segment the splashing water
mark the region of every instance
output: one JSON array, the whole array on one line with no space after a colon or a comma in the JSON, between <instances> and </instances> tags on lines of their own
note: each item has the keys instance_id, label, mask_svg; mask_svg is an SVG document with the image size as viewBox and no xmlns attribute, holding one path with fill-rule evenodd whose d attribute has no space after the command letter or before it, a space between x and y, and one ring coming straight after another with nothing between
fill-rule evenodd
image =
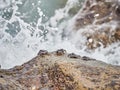
<instances>
[{"instance_id":1,"label":"splashing water","mask_svg":"<svg viewBox=\"0 0 120 90\"><path fill-rule=\"evenodd\" d=\"M74 19L74 15L78 12L82 5L84 0L1 0L0 3L3 6L0 6L0 63L3 69L4 68L10 68L16 65L19 65L36 56L38 52L40 49L44 49L49 51L53 51L62 48L67 50L67 52L73 52L81 55L82 56L84 55L89 56L108 63L120 65L120 60L119 62L120 57L119 53L120 47L120 43L116 43L105 49L98 50L98 49L94 52L89 53L85 51L86 46L85 48L84 44L85 40L78 32L75 37L68 37L66 33L68 33L72 27L72 24ZM108 52L113 52L114 54L115 55L111 54L107 55ZM77 42L81 43L81 48L79 47Z\"/></svg>"}]
</instances>

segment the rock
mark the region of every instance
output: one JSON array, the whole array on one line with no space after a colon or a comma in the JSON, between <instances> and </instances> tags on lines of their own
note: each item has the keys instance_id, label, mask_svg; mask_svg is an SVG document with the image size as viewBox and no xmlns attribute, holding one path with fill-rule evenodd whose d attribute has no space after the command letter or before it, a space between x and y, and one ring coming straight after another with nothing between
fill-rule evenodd
<instances>
[{"instance_id":1,"label":"rock","mask_svg":"<svg viewBox=\"0 0 120 90\"><path fill-rule=\"evenodd\" d=\"M13 68L9 69L0 69L0 90L120 90L120 66L113 66L87 57L78 58L79 55L72 54L68 54L67 52L60 56L55 54L55 53L59 51L59 53L63 52L65 50L59 50L57 51L49 53L48 51L48 54L50 55L44 54L44 57L40 55L36 56L36 57L20 66L17 66Z\"/></svg>"},{"instance_id":2,"label":"rock","mask_svg":"<svg viewBox=\"0 0 120 90\"><path fill-rule=\"evenodd\" d=\"M95 49L102 46L105 48L111 45L112 44L117 42L120 41L120 32L119 34L120 30L120 5L119 0L85 0L85 5L83 7L78 13L75 18L76 18L75 21L73 29L74 30L77 32L79 30L84 30L85 28L85 31L82 31L81 35L85 37L86 37L86 45L88 49ZM89 42L89 38L88 40L89 37L92 41L93 42ZM75 36L74 34L73 37Z\"/></svg>"},{"instance_id":3,"label":"rock","mask_svg":"<svg viewBox=\"0 0 120 90\"><path fill-rule=\"evenodd\" d=\"M117 41L118 40L119 42L120 38L120 28L116 29L116 32L114 34L115 40Z\"/></svg>"},{"instance_id":4,"label":"rock","mask_svg":"<svg viewBox=\"0 0 120 90\"><path fill-rule=\"evenodd\" d=\"M116 9L116 14L119 18L120 16L120 5L118 5L118 7Z\"/></svg>"}]
</instances>

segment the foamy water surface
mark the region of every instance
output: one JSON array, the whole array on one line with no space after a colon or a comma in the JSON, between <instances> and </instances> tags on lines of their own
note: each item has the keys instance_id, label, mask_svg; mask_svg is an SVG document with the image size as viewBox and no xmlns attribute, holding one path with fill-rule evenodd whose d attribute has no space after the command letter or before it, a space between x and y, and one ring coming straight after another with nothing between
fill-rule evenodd
<instances>
[{"instance_id":1,"label":"foamy water surface","mask_svg":"<svg viewBox=\"0 0 120 90\"><path fill-rule=\"evenodd\" d=\"M86 40L86 39L80 35L81 32L79 31L73 35L69 36L68 33L71 32L71 29L74 22L74 18L75 18L79 9L83 4L83 0L1 0L0 3L3 6L0 6L0 65L4 68L10 68L16 65L20 65L36 56L38 52L40 49L44 49L50 51L54 51L61 48L66 49L69 53L73 52L82 56L87 56L101 60L105 62L117 65L120 65L120 52L119 54L120 48L120 43L115 43L105 49L101 48L95 50L90 52L86 51L86 46L84 45ZM90 27L87 27L81 30L86 30ZM107 52L112 52L110 53Z\"/></svg>"}]
</instances>

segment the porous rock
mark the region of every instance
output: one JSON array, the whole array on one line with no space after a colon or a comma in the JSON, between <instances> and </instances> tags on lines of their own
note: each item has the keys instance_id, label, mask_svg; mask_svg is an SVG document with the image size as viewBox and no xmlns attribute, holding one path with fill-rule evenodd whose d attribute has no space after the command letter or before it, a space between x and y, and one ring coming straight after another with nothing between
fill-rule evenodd
<instances>
[{"instance_id":1,"label":"porous rock","mask_svg":"<svg viewBox=\"0 0 120 90\"><path fill-rule=\"evenodd\" d=\"M49 55L44 55L44 57L40 55L36 56L36 57L20 66L17 66L13 68L9 69L0 69L0 90L120 90L120 67L118 66L114 66L104 63L100 61L95 60L88 57L76 58L72 58L67 55L71 54L64 53L66 54L58 56L60 55L53 54L57 52L56 51L51 53L48 52Z\"/></svg>"},{"instance_id":2,"label":"porous rock","mask_svg":"<svg viewBox=\"0 0 120 90\"><path fill-rule=\"evenodd\" d=\"M77 31L79 30L83 30L85 27L85 31L84 31L80 34L85 37L86 37L86 45L88 48L89 49L95 49L101 46L103 46L105 48L112 44L117 42L120 41L120 1L118 0L85 0L85 3L83 7L78 13L75 18L75 22L73 26L73 30ZM89 39L92 39L92 42L89 42ZM73 36L75 36L74 34Z\"/></svg>"}]
</instances>

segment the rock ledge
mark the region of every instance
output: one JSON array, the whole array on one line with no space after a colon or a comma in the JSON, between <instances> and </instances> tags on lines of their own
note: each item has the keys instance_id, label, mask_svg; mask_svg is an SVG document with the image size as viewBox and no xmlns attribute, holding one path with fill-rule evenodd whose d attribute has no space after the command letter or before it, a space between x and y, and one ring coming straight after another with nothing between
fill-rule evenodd
<instances>
[{"instance_id":1,"label":"rock ledge","mask_svg":"<svg viewBox=\"0 0 120 90\"><path fill-rule=\"evenodd\" d=\"M60 50L53 52L50 53L46 51L42 50L38 53L38 56L37 56L28 62L27 62L20 66L16 66L13 68L7 70L1 69L0 70L0 90L120 90L120 68L119 66L115 66L109 65L100 61L95 60L88 57L82 57L78 55L71 53L72 54L67 54L65 50L61 49Z\"/></svg>"}]
</instances>

